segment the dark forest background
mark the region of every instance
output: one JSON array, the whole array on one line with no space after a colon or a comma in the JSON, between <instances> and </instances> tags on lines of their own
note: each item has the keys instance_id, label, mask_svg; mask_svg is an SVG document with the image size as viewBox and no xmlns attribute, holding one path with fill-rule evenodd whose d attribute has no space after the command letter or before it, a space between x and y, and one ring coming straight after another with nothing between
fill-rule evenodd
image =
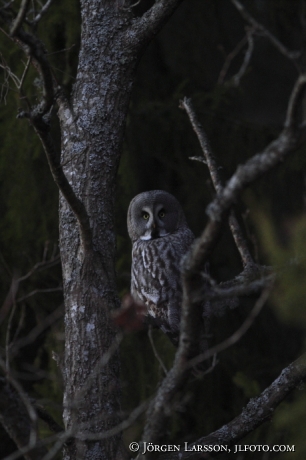
<instances>
[{"instance_id":1,"label":"dark forest background","mask_svg":"<svg viewBox=\"0 0 306 460\"><path fill-rule=\"evenodd\" d=\"M245 35L245 23L229 0L186 0L151 44L140 61L128 116L117 190L117 261L118 284L122 296L129 291L130 244L126 228L126 213L131 197L145 190L164 189L176 196L184 208L188 222L195 234L199 235L206 221L205 209L214 194L206 166L188 158L201 155L200 147L186 115L179 107L179 100L190 96L226 179L242 163L265 147L282 129L289 95L298 74L295 63L283 55L264 36L256 36L252 60L238 86L232 80L243 62L246 45L233 60L222 83L219 78L226 59ZM52 179L41 144L26 121L16 118L21 101L5 69L8 64L20 77L24 65L22 54L3 33L0 37L0 95L0 285L1 353L27 392L49 411L61 423L61 377L57 364L52 358L53 351L60 355L63 349L63 317L56 320L51 313L62 308L60 264L37 271L19 284L15 303L8 302L10 289L17 289L16 280L29 272L46 255L46 261L58 252L58 191ZM179 444L209 433L238 415L250 398L256 396L273 381L284 367L305 351L306 243L306 154L304 146L279 167L268 174L245 192L237 205L253 255L260 263L274 266L279 279L268 303L241 342L217 356L218 364L203 380L193 379L186 394L179 396L175 420L164 435L168 443ZM56 76L69 93L74 81L79 47L80 15L78 1L63 0L55 3L39 25L39 32L48 50ZM280 405L270 421L240 442L248 444L295 444L295 453L242 453L225 457L239 459L306 459L306 401L305 392L302 388ZM162 371L155 357L146 330L125 336L121 347L123 391L122 400L123 410L130 411L153 393L162 377ZM304 22L306 18L305 0L249 0L243 2L250 12L290 50L305 50ZM216 281L229 280L241 271L240 259L229 231L225 231L212 258L210 269ZM214 320L212 343L218 343L233 333L245 319L255 300L250 297L241 300L239 307ZM170 366L175 349L163 334L154 330L156 347L166 366ZM1 459L16 449L6 433L0 428ZM124 433L127 444L140 438L142 423L140 419ZM30 68L24 86L34 99L40 91L39 79L33 86ZM59 130L54 116L53 129L60 149ZM180 398L188 402L184 411L180 411ZM147 8L151 2L144 0L136 8ZM49 428L41 422L41 430L47 433Z\"/></svg>"}]
</instances>

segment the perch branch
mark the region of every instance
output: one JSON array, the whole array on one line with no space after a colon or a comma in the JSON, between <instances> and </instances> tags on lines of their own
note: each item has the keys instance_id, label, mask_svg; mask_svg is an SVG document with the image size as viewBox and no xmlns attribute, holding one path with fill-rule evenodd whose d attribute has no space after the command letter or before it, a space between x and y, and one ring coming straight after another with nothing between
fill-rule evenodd
<instances>
[{"instance_id":1,"label":"perch branch","mask_svg":"<svg viewBox=\"0 0 306 460\"><path fill-rule=\"evenodd\" d=\"M173 366L166 376L158 389L155 397L150 404L146 416L146 423L142 439L147 442L158 443L163 435L166 422L171 413L175 396L179 390L186 382L190 376L186 363L198 355L202 322L202 312L203 302L202 298L195 298L194 292L199 292L203 284L202 276L199 274L190 278L184 264L183 269L184 271L182 279L183 285L183 295L179 342L178 349L176 353ZM146 453L145 459L153 458L155 454Z\"/></svg>"}]
</instances>

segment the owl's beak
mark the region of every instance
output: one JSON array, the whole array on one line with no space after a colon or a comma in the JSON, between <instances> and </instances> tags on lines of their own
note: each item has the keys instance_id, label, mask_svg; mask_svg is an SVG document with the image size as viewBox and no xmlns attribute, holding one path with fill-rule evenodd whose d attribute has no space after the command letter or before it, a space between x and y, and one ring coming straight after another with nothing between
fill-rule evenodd
<instances>
[{"instance_id":1,"label":"owl's beak","mask_svg":"<svg viewBox=\"0 0 306 460\"><path fill-rule=\"evenodd\" d=\"M156 226L155 222L153 222L151 228L151 238L154 239L159 237L159 234L157 229Z\"/></svg>"}]
</instances>

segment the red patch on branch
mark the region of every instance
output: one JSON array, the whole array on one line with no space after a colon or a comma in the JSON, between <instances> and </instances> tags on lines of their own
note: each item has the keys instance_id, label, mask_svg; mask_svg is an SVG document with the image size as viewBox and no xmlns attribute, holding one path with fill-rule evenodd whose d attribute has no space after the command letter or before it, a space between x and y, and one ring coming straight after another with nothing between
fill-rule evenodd
<instances>
[{"instance_id":1,"label":"red patch on branch","mask_svg":"<svg viewBox=\"0 0 306 460\"><path fill-rule=\"evenodd\" d=\"M115 324L126 332L134 332L145 328L145 318L147 311L147 309L145 305L139 301L137 301L133 298L131 294L126 294L122 300L122 305L120 309L116 310L113 314L113 320Z\"/></svg>"}]
</instances>

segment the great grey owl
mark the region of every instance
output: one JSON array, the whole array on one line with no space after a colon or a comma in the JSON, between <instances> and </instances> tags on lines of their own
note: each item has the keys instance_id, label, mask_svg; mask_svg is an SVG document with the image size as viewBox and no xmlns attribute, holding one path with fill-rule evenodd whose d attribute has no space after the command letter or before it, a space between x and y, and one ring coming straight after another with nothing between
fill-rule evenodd
<instances>
[{"instance_id":1,"label":"great grey owl","mask_svg":"<svg viewBox=\"0 0 306 460\"><path fill-rule=\"evenodd\" d=\"M182 300L181 265L182 257L189 249L195 237L187 224L182 208L174 196L162 190L155 190L142 193L134 197L129 206L127 220L128 230L132 243L131 293L135 300L140 300L147 306L148 318L165 333L166 333L175 345L178 341L180 322L180 311Z\"/></svg>"}]
</instances>

